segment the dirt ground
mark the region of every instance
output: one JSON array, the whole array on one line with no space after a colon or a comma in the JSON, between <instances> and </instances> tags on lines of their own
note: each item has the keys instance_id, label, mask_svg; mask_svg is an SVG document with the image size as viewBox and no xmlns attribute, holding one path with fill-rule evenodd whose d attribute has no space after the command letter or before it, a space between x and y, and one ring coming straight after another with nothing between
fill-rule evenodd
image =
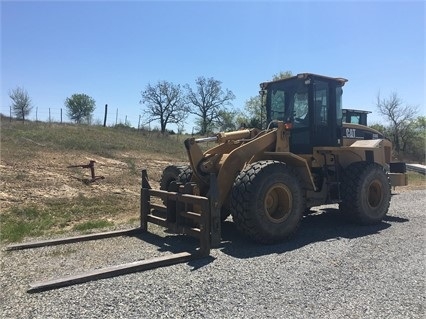
<instances>
[{"instance_id":1,"label":"dirt ground","mask_svg":"<svg viewBox=\"0 0 426 319\"><path fill-rule=\"evenodd\" d=\"M5 210L14 205L38 204L43 206L43 202L50 198L74 198L82 194L86 197L96 196L114 193L128 196L129 200L134 199L137 207L140 190L140 170L146 167L151 185L157 189L163 168L173 163L167 160L144 158L138 154L120 154L120 160L86 154L69 152L65 153L48 151L48 153L36 154L32 157L15 161L9 160L2 157L0 163L0 201L1 209ZM95 175L105 177L92 182L88 182L91 178L90 169L78 167L72 168L68 167L75 165L87 165L91 160L95 160Z\"/></svg>"}]
</instances>

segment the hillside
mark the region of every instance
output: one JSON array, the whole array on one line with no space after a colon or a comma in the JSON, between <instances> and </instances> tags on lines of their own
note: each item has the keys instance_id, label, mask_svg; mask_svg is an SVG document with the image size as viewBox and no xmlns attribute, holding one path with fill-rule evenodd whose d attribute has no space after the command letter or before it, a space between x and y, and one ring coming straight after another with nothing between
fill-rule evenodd
<instances>
[{"instance_id":1,"label":"hillside","mask_svg":"<svg viewBox=\"0 0 426 319\"><path fill-rule=\"evenodd\" d=\"M186 155L183 144L183 137L174 135L164 137L156 133L149 133L127 128L108 128L93 126L79 126L64 124L30 123L11 122L3 119L1 123L1 158L0 167L1 181L0 194L1 216L1 239L19 240L26 236L38 236L50 231L59 232L117 225L138 219L139 211L140 174L141 168L147 168L150 181L157 188L162 171L167 165L186 161ZM88 165L90 160L95 160L95 174L105 178L92 183L86 183L90 176L90 170L82 168L67 168L73 165Z\"/></svg>"}]
</instances>

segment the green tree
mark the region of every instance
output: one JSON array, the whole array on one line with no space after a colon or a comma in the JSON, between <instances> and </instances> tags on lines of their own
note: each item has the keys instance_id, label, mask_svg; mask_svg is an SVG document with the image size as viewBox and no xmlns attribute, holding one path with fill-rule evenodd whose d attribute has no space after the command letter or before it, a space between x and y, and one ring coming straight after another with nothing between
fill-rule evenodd
<instances>
[{"instance_id":1,"label":"green tree","mask_svg":"<svg viewBox=\"0 0 426 319\"><path fill-rule=\"evenodd\" d=\"M70 97L67 98L64 104L67 109L67 114L70 119L76 123L79 124L85 121L90 124L95 107L96 103L94 99L86 94L80 93L82 94L74 94Z\"/></svg>"},{"instance_id":2,"label":"green tree","mask_svg":"<svg viewBox=\"0 0 426 319\"><path fill-rule=\"evenodd\" d=\"M246 121L246 125L248 125L248 127L261 128L263 127L263 125L266 121L266 111L263 107L262 100L261 102L262 96L260 95L252 97L250 97L245 103Z\"/></svg>"},{"instance_id":3,"label":"green tree","mask_svg":"<svg viewBox=\"0 0 426 319\"><path fill-rule=\"evenodd\" d=\"M266 111L263 107L265 101L262 101L262 98L266 98L266 95L259 95L249 98L245 103L245 115L246 123L249 127L253 127L262 128L266 125ZM272 81L275 81L288 78L293 76L292 71L282 71L272 76Z\"/></svg>"},{"instance_id":4,"label":"green tree","mask_svg":"<svg viewBox=\"0 0 426 319\"><path fill-rule=\"evenodd\" d=\"M195 115L199 118L200 134L203 135L212 130L212 128L218 124L221 110L223 111L224 106L232 106L231 101L235 99L235 95L229 89L223 90L221 86L221 82L212 78L198 77L195 82L196 86L194 90L188 85L185 86L187 93L186 97L188 102L192 107L189 111L190 113Z\"/></svg>"},{"instance_id":5,"label":"green tree","mask_svg":"<svg viewBox=\"0 0 426 319\"><path fill-rule=\"evenodd\" d=\"M233 131L237 129L237 119L236 121L237 112L235 111L220 110L218 116L218 123L219 130L223 132L228 131Z\"/></svg>"},{"instance_id":6,"label":"green tree","mask_svg":"<svg viewBox=\"0 0 426 319\"><path fill-rule=\"evenodd\" d=\"M32 104L31 100L28 93L24 88L18 87L8 92L10 97L12 101L11 109L12 107L13 112L18 119L22 119L22 121L25 121L25 117L29 115L33 107Z\"/></svg>"},{"instance_id":7,"label":"green tree","mask_svg":"<svg viewBox=\"0 0 426 319\"><path fill-rule=\"evenodd\" d=\"M389 138L390 137L389 128L381 124L375 123L371 125L368 126L380 132L385 136Z\"/></svg>"},{"instance_id":8,"label":"green tree","mask_svg":"<svg viewBox=\"0 0 426 319\"><path fill-rule=\"evenodd\" d=\"M148 122L159 121L161 126L160 130L163 135L166 131L167 125L172 123L182 125L188 113L188 109L185 102L183 91L180 85L178 85L165 81L160 81L154 85L148 84L143 92L141 92L142 98L140 102L145 107L147 119ZM182 131L183 127L181 127Z\"/></svg>"},{"instance_id":9,"label":"green tree","mask_svg":"<svg viewBox=\"0 0 426 319\"><path fill-rule=\"evenodd\" d=\"M426 145L426 116L419 116L413 121L412 121L410 126L411 130L410 138L405 142L404 147L404 155L416 161L421 163L425 163L425 159L426 153L425 155Z\"/></svg>"},{"instance_id":10,"label":"green tree","mask_svg":"<svg viewBox=\"0 0 426 319\"><path fill-rule=\"evenodd\" d=\"M292 72L290 71L281 71L278 73L273 75L272 80L274 81L288 78L293 76Z\"/></svg>"}]
</instances>

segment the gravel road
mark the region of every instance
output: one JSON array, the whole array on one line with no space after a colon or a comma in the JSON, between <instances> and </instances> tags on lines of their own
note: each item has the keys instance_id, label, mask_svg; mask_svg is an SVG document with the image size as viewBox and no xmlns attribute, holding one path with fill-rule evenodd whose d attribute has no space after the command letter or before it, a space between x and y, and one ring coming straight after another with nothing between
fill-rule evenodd
<instances>
[{"instance_id":1,"label":"gravel road","mask_svg":"<svg viewBox=\"0 0 426 319\"><path fill-rule=\"evenodd\" d=\"M337 206L324 206L314 214L305 217L296 236L290 242L269 246L262 246L244 241L236 232L234 225L230 222L224 223L223 242L220 248L212 250L211 257L191 262L40 293L30 294L25 291L30 283L166 254L178 251L194 245L194 239L168 235L152 227L152 232L157 232L164 237L144 235L145 242L137 237L121 237L59 246L6 252L2 246L1 266L0 317L5 318L373 318L425 318L425 223L426 189L398 193L393 196L388 216L380 225L364 227L348 224L338 213Z\"/></svg>"}]
</instances>

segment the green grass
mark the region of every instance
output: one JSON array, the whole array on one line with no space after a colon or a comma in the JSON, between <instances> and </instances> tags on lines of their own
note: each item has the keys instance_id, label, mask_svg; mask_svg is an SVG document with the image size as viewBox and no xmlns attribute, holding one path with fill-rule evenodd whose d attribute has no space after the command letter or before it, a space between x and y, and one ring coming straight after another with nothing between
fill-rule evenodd
<instances>
[{"instance_id":1,"label":"green grass","mask_svg":"<svg viewBox=\"0 0 426 319\"><path fill-rule=\"evenodd\" d=\"M13 242L20 241L26 237L31 237L40 236L53 233L60 233L67 229L69 230L86 231L92 229L109 227L115 224L104 219L109 217L112 218L120 213L119 207L124 207L128 199L120 195L112 194L107 196L88 198L82 195L74 199L62 198L47 200L43 206L39 205L26 205L19 207L14 207L6 212L2 212L0 222L0 241Z\"/></svg>"},{"instance_id":2,"label":"green grass","mask_svg":"<svg viewBox=\"0 0 426 319\"><path fill-rule=\"evenodd\" d=\"M53 218L50 214L35 206L27 206L25 207L13 207L8 214L1 214L0 226L0 237L2 241L4 240L12 242L19 241L28 236L39 236L52 227L54 223Z\"/></svg>"},{"instance_id":3,"label":"green grass","mask_svg":"<svg viewBox=\"0 0 426 319\"><path fill-rule=\"evenodd\" d=\"M135 159L133 158L125 158L124 161L128 166L129 173L132 175L136 175L138 176L140 175L140 171L138 169L136 165Z\"/></svg>"}]
</instances>

